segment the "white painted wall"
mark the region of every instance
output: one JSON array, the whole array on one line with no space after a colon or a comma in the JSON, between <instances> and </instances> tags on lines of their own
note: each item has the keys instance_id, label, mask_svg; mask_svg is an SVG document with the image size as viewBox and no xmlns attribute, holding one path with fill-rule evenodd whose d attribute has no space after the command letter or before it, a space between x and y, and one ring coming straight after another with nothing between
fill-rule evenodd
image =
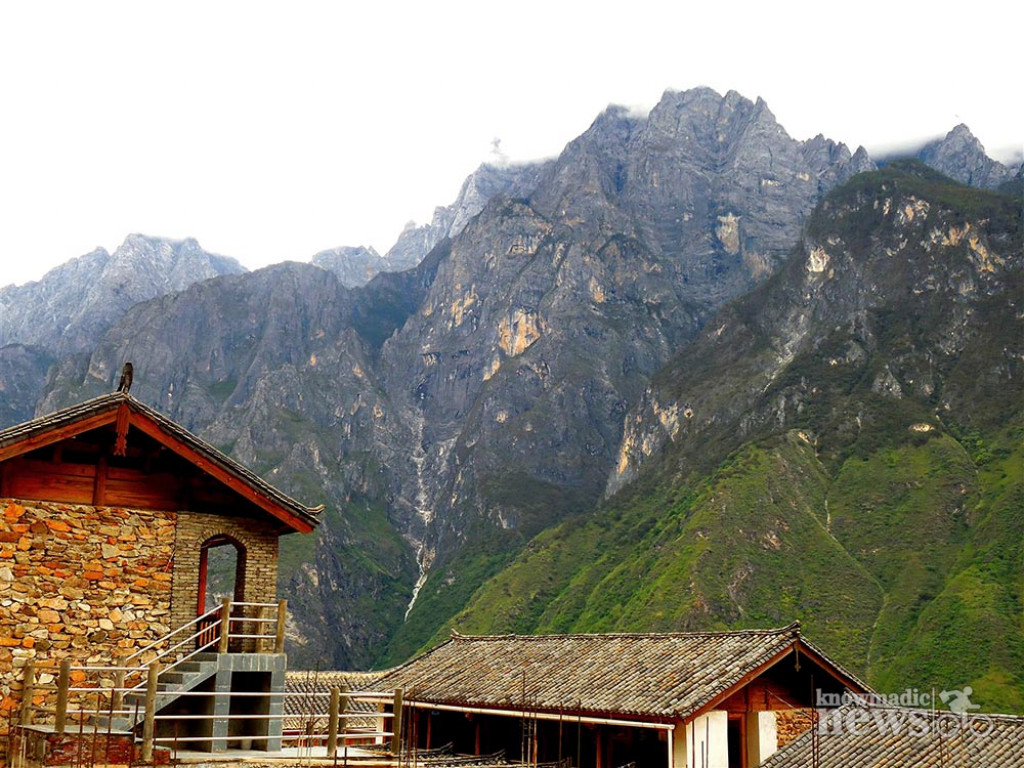
<instances>
[{"instance_id":1,"label":"white painted wall","mask_svg":"<svg viewBox=\"0 0 1024 768\"><path fill-rule=\"evenodd\" d=\"M775 712L770 711L748 712L746 725L747 747L747 757L748 765L757 766L777 751L777 728Z\"/></svg>"},{"instance_id":2,"label":"white painted wall","mask_svg":"<svg viewBox=\"0 0 1024 768\"><path fill-rule=\"evenodd\" d=\"M673 733L673 768L728 768L728 713L724 711L713 711L685 725L678 725Z\"/></svg>"}]
</instances>

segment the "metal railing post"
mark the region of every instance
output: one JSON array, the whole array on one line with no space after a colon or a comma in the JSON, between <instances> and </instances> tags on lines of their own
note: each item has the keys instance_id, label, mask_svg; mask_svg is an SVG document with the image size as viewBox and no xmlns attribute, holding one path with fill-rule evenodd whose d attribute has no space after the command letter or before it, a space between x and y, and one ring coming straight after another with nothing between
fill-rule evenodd
<instances>
[{"instance_id":1,"label":"metal railing post","mask_svg":"<svg viewBox=\"0 0 1024 768\"><path fill-rule=\"evenodd\" d=\"M225 598L222 603L220 615L220 630L218 652L223 654L228 652L231 616L231 599Z\"/></svg>"},{"instance_id":2,"label":"metal railing post","mask_svg":"<svg viewBox=\"0 0 1024 768\"><path fill-rule=\"evenodd\" d=\"M335 755L337 748L338 732L340 709L340 689L333 686L330 691L329 718L327 748L327 753L329 757Z\"/></svg>"},{"instance_id":3,"label":"metal railing post","mask_svg":"<svg viewBox=\"0 0 1024 768\"><path fill-rule=\"evenodd\" d=\"M394 696L392 726L391 749L392 754L396 756L400 754L401 740L401 729L403 698L403 690L397 687L394 692Z\"/></svg>"},{"instance_id":4,"label":"metal railing post","mask_svg":"<svg viewBox=\"0 0 1024 768\"><path fill-rule=\"evenodd\" d=\"M149 665L145 701L142 753L142 761L146 763L152 762L154 744L157 689L160 666L158 662L153 662Z\"/></svg>"},{"instance_id":5,"label":"metal railing post","mask_svg":"<svg viewBox=\"0 0 1024 768\"><path fill-rule=\"evenodd\" d=\"M58 685L55 722L55 732L59 735L63 735L65 731L70 680L70 674L72 662L71 657L66 657L61 661L58 679Z\"/></svg>"},{"instance_id":6,"label":"metal railing post","mask_svg":"<svg viewBox=\"0 0 1024 768\"><path fill-rule=\"evenodd\" d=\"M287 600L279 600L277 610L277 618L275 642L275 648L274 653L279 654L284 653L285 630L287 610Z\"/></svg>"},{"instance_id":7,"label":"metal railing post","mask_svg":"<svg viewBox=\"0 0 1024 768\"><path fill-rule=\"evenodd\" d=\"M21 725L29 725L32 723L33 711L33 701L35 693L36 676L34 659L29 659L26 664L24 670L24 678L22 692L22 703L20 715L20 721Z\"/></svg>"}]
</instances>

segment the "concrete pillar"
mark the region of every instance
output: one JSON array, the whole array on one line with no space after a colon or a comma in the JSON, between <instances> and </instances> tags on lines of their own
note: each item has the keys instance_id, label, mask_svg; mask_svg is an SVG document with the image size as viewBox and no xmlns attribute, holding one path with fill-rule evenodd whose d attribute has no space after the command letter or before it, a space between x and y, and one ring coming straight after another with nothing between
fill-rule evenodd
<instances>
[{"instance_id":1,"label":"concrete pillar","mask_svg":"<svg viewBox=\"0 0 1024 768\"><path fill-rule=\"evenodd\" d=\"M213 697L213 715L211 738L209 745L209 751L216 753L227 751L230 721L226 718L231 714L230 700L231 702L232 673L231 668L224 663L224 658L222 654L218 660L218 669L214 677L214 690L217 695Z\"/></svg>"}]
</instances>

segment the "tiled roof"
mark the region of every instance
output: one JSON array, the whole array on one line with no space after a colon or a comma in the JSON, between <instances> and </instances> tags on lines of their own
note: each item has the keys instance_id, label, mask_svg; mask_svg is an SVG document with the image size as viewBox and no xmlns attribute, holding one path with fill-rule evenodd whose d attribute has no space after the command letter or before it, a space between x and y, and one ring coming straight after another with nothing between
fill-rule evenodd
<instances>
[{"instance_id":1,"label":"tiled roof","mask_svg":"<svg viewBox=\"0 0 1024 768\"><path fill-rule=\"evenodd\" d=\"M667 720L688 717L743 681L744 677L782 655L801 641L798 622L781 629L709 633L630 634L596 634L470 637L458 635L427 653L386 674L378 683L384 689L403 687L406 700L463 706L566 712L600 716L643 717ZM834 665L847 679L856 680ZM831 663L817 648L816 654Z\"/></svg>"},{"instance_id":2,"label":"tiled roof","mask_svg":"<svg viewBox=\"0 0 1024 768\"><path fill-rule=\"evenodd\" d=\"M947 766L973 766L979 768L1024 768L1024 718L1001 715L934 713L929 711L879 707L839 709L839 718L856 713L857 722L843 719L837 727L829 723L826 731L817 733L817 760L813 760L815 734L809 731L762 763L761 768L803 768L812 764L820 768L904 768L943 768Z\"/></svg>"},{"instance_id":3,"label":"tiled roof","mask_svg":"<svg viewBox=\"0 0 1024 768\"><path fill-rule=\"evenodd\" d=\"M29 441L49 432L87 423L94 424L97 417L108 415L113 418L121 404L126 404L130 412L139 414L153 423L165 434L185 446L203 459L310 526L315 527L318 523L317 515L323 507L306 507L274 487L257 475L160 413L125 392L115 392L88 400L79 404L0 431L0 452L4 449L15 450L18 443Z\"/></svg>"},{"instance_id":4,"label":"tiled roof","mask_svg":"<svg viewBox=\"0 0 1024 768\"><path fill-rule=\"evenodd\" d=\"M352 672L336 672L288 671L285 675L285 690L284 707L286 728L300 728L310 721L326 720L325 716L329 709L329 695L332 688L347 689L353 691L378 690L376 686L382 673ZM349 712L377 713L377 704L354 698L349 705ZM375 726L375 718L369 717L365 719L350 719L347 724L351 728Z\"/></svg>"}]
</instances>

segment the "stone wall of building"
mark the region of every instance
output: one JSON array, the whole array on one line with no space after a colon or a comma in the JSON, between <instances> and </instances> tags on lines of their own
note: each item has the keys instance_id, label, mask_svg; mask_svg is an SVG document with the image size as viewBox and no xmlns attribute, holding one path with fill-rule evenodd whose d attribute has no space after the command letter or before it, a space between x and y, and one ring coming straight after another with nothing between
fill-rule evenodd
<instances>
[{"instance_id":1,"label":"stone wall of building","mask_svg":"<svg viewBox=\"0 0 1024 768\"><path fill-rule=\"evenodd\" d=\"M814 710L807 708L798 708L796 709L783 709L776 711L776 722L778 745L779 750L786 746L813 726Z\"/></svg>"},{"instance_id":2,"label":"stone wall of building","mask_svg":"<svg viewBox=\"0 0 1024 768\"><path fill-rule=\"evenodd\" d=\"M139 648L167 633L171 627L171 587L177 514L46 502L23 502L0 499L0 729L20 707L22 671L27 659L35 659L41 685L53 684L58 661L69 656L79 663L109 663L114 655Z\"/></svg>"},{"instance_id":3,"label":"stone wall of building","mask_svg":"<svg viewBox=\"0 0 1024 768\"><path fill-rule=\"evenodd\" d=\"M201 545L213 537L224 536L239 546L245 601L273 603L276 599L278 532L267 522L200 514L144 511L109 507L0 499L0 763L8 724L20 709L24 666L30 658L35 661L39 686L53 686L60 660L70 656L76 664L107 664L152 642L196 617ZM47 694L38 693L37 703L42 703Z\"/></svg>"}]
</instances>

